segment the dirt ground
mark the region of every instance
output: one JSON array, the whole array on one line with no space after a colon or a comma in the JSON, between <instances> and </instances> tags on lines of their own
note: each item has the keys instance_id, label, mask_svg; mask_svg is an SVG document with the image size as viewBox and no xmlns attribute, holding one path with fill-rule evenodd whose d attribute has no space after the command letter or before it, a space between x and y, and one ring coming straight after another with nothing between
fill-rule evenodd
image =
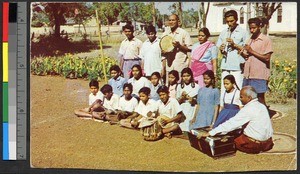
<instances>
[{"instance_id":1,"label":"dirt ground","mask_svg":"<svg viewBox=\"0 0 300 174\"><path fill-rule=\"evenodd\" d=\"M87 107L88 99L88 81L80 79L66 79L62 77L40 76L30 76L30 90L31 126L30 130L31 164L32 168L60 168L112 170L149 171L171 171L186 172L193 171L197 172L234 171L262 171L295 170L297 163L296 153L278 154L267 154L249 155L238 151L235 156L215 160L191 147L189 141L178 138L164 139L154 142L150 142L143 140L139 131L123 128L117 125L111 125L107 123L102 123L91 120L84 120L77 118L74 114L75 109ZM296 100L291 100L288 105L271 105L271 108L275 108L283 113L283 117L272 121L275 132L280 132L290 134L296 137Z\"/></svg>"}]
</instances>

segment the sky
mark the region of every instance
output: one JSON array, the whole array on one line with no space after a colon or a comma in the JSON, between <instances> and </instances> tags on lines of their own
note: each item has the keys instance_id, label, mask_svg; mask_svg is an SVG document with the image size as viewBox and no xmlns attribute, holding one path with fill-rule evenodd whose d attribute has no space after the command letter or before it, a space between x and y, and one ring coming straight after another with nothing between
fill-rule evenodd
<instances>
[{"instance_id":1,"label":"sky","mask_svg":"<svg viewBox=\"0 0 300 174\"><path fill-rule=\"evenodd\" d=\"M155 2L155 7L159 10L161 14L171 14L170 10L168 9L170 5L171 7L171 5L176 2ZM198 7L199 2L182 2L182 7L184 11L188 10L189 9L194 8L195 11Z\"/></svg>"}]
</instances>

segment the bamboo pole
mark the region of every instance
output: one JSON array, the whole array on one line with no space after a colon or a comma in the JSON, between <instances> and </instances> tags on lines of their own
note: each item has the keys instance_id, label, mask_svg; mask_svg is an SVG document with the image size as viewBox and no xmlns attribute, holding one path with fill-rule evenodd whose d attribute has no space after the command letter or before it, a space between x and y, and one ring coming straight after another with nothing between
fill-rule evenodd
<instances>
[{"instance_id":1,"label":"bamboo pole","mask_svg":"<svg viewBox=\"0 0 300 174\"><path fill-rule=\"evenodd\" d=\"M101 25L99 21L97 8L95 11L96 15L96 19L98 27L98 34L100 46L101 55L102 59L102 64L104 76L105 83L107 83L107 78L105 65L105 61L104 56L102 43L101 36Z\"/></svg>"}]
</instances>

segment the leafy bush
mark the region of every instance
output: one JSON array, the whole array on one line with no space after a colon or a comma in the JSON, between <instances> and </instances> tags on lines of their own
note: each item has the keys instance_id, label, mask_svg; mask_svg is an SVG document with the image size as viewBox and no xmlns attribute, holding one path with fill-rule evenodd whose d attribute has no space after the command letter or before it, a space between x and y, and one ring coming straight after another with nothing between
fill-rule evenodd
<instances>
[{"instance_id":1,"label":"leafy bush","mask_svg":"<svg viewBox=\"0 0 300 174\"><path fill-rule=\"evenodd\" d=\"M67 78L82 78L91 80L92 79L104 79L104 74L103 69L102 62L101 58L81 58L75 57L70 54L65 54L64 56L58 57L38 57L31 60L31 73L35 75L59 75L63 76ZM116 60L112 58L105 57L105 62L106 74L109 74L109 68L114 64L116 64Z\"/></svg>"},{"instance_id":2,"label":"leafy bush","mask_svg":"<svg viewBox=\"0 0 300 174\"><path fill-rule=\"evenodd\" d=\"M296 61L289 62L285 60L285 61L274 60L272 61L271 70L271 74L268 85L270 90L269 93L271 100L272 101L276 103L286 103L288 98L296 98L297 90L297 68Z\"/></svg>"}]
</instances>

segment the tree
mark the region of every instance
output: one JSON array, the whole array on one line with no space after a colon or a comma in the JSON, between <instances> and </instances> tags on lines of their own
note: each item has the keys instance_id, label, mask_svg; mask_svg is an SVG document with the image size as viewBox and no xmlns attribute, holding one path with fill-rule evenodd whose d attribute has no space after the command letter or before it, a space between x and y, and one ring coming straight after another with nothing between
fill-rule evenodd
<instances>
[{"instance_id":1,"label":"tree","mask_svg":"<svg viewBox=\"0 0 300 174\"><path fill-rule=\"evenodd\" d=\"M80 30L80 25L82 25L84 29L84 33L86 34L86 30L85 25L86 21L90 20L93 16L94 15L94 11L92 7L92 6L85 5L81 4L83 5L78 5L77 9L75 6L74 15L75 15L74 17L74 21L79 24L79 32Z\"/></svg>"},{"instance_id":2,"label":"tree","mask_svg":"<svg viewBox=\"0 0 300 174\"><path fill-rule=\"evenodd\" d=\"M183 3L179 2L177 4L177 12L179 19L180 23L179 25L180 27L183 23L183 15L182 8L182 4ZM183 25L184 27L186 26L184 25Z\"/></svg>"},{"instance_id":3,"label":"tree","mask_svg":"<svg viewBox=\"0 0 300 174\"><path fill-rule=\"evenodd\" d=\"M257 16L261 18L264 24L264 26L262 28L262 33L267 34L268 32L269 25L269 21L271 18L274 12L280 7L281 7L282 2L278 3L274 2L270 3L270 2L268 3L255 3L255 8Z\"/></svg>"},{"instance_id":4,"label":"tree","mask_svg":"<svg viewBox=\"0 0 300 174\"><path fill-rule=\"evenodd\" d=\"M66 23L66 18L74 18L75 16L75 9L83 9L85 5L85 3L52 3L45 2L41 3L33 3L32 8L33 13L45 13L48 18L50 22L49 23L49 24L52 28L53 26L55 27L54 32L54 36L59 37L60 37L60 26ZM84 20L89 17L89 15L87 16L82 15L80 18L82 19L80 20Z\"/></svg>"},{"instance_id":5,"label":"tree","mask_svg":"<svg viewBox=\"0 0 300 174\"><path fill-rule=\"evenodd\" d=\"M196 11L192 8L190 9L186 10L188 11L183 11L183 17L184 19L183 24L186 28L188 26L197 27L198 17L197 11Z\"/></svg>"},{"instance_id":6,"label":"tree","mask_svg":"<svg viewBox=\"0 0 300 174\"><path fill-rule=\"evenodd\" d=\"M168 9L170 10L172 14L177 14L179 18L180 23L179 24L180 28L184 22L183 23L183 18L182 3L180 2L175 2L177 3L172 3L174 4L170 5Z\"/></svg>"},{"instance_id":7,"label":"tree","mask_svg":"<svg viewBox=\"0 0 300 174\"><path fill-rule=\"evenodd\" d=\"M197 26L199 30L202 27L206 27L206 22L208 11L209 13L210 2L207 3L206 11L205 8L205 4L206 3L202 2L200 3L199 4L198 16L199 18L198 26Z\"/></svg>"},{"instance_id":8,"label":"tree","mask_svg":"<svg viewBox=\"0 0 300 174\"><path fill-rule=\"evenodd\" d=\"M100 19L106 19L101 21L107 25L112 25L113 22L117 21L118 17L120 12L123 8L121 4L122 3L105 2L97 3L99 2L95 3L94 2L94 6L98 9Z\"/></svg>"},{"instance_id":9,"label":"tree","mask_svg":"<svg viewBox=\"0 0 300 174\"><path fill-rule=\"evenodd\" d=\"M122 3L122 6L123 8L119 15L119 18L124 21L133 21L133 25L135 26L135 22L137 21L147 23L153 22L153 5L152 3L138 2L131 2L129 3ZM155 8L155 13L158 14L158 10L156 9Z\"/></svg>"}]
</instances>

